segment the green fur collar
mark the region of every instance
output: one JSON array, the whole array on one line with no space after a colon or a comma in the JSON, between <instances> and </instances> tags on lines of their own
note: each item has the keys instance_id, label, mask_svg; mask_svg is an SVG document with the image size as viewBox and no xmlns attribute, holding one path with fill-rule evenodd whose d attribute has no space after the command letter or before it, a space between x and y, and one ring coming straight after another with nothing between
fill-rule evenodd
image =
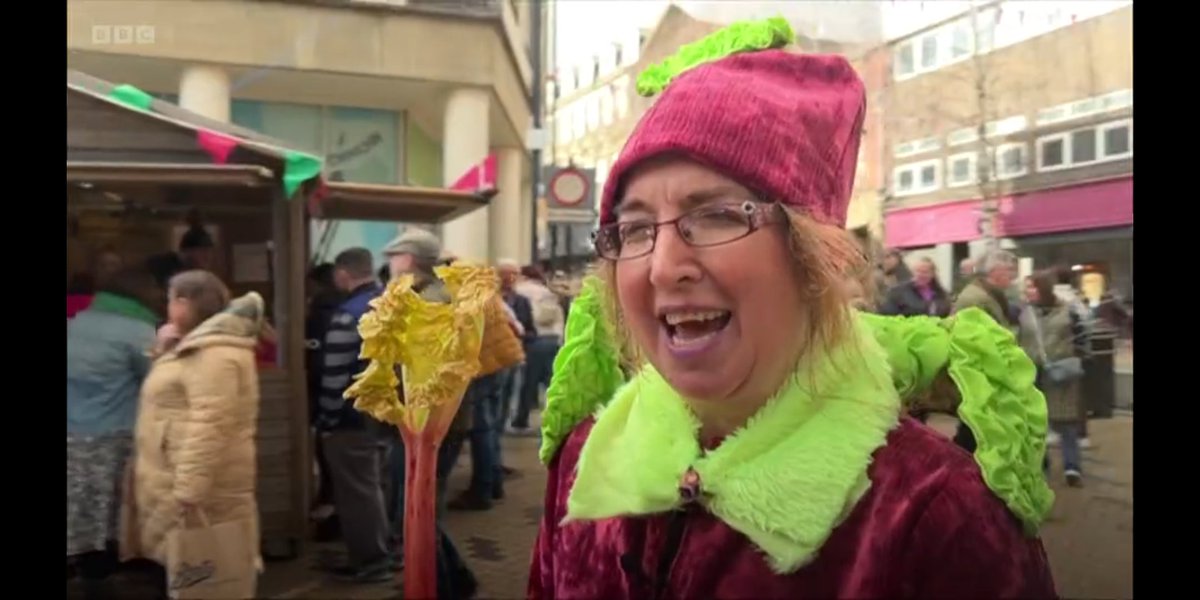
<instances>
[{"instance_id":1,"label":"green fur collar","mask_svg":"<svg viewBox=\"0 0 1200 600\"><path fill-rule=\"evenodd\" d=\"M865 325L859 324L854 338L832 353L801 363L794 378L745 426L712 451L704 453L697 439L699 424L684 401L656 371L647 366L601 410L580 455L576 480L569 497L566 521L659 513L681 507L680 484L689 467L700 477L700 501L712 513L753 541L768 555L772 568L781 573L794 571L807 563L871 485L866 473L873 453L885 443L888 432L898 424L901 401L893 385L886 354Z\"/></svg>"}]
</instances>

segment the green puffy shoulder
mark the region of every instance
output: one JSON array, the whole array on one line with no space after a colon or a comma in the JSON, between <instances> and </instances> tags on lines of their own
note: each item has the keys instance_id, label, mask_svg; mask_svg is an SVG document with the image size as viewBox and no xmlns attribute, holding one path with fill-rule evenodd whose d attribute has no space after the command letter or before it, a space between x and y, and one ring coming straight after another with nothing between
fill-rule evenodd
<instances>
[{"instance_id":1,"label":"green puffy shoulder","mask_svg":"<svg viewBox=\"0 0 1200 600\"><path fill-rule=\"evenodd\" d=\"M948 319L887 317L870 314L859 315L886 351L892 371L893 382L902 398L924 392L945 369L960 395L958 415L971 429L977 441L975 457L986 483L1021 521L1029 534L1034 535L1052 505L1054 497L1040 469L1044 455L1047 420L1045 400L1034 384L1034 366L1010 334L980 309L967 309ZM542 419L541 461L547 465L572 429L609 401L625 380L617 349L602 311L603 286L597 279L589 278L572 306L567 324L565 342L557 357Z\"/></svg>"},{"instance_id":2,"label":"green puffy shoulder","mask_svg":"<svg viewBox=\"0 0 1200 600\"><path fill-rule=\"evenodd\" d=\"M547 465L573 428L606 403L624 382L618 350L605 319L602 306L604 287L599 278L589 277L583 281L581 292L572 304L566 324L564 342L554 362L553 376L546 394L546 408L542 415L542 441L538 457Z\"/></svg>"},{"instance_id":3,"label":"green puffy shoulder","mask_svg":"<svg viewBox=\"0 0 1200 600\"><path fill-rule=\"evenodd\" d=\"M944 368L959 392L958 416L970 428L976 439L975 459L989 488L998 495L1022 522L1028 534L1034 535L1052 506L1054 497L1042 472L1047 422L1046 404L1041 392L1034 386L1035 366L1018 345L1010 332L999 325L981 309L971 308L960 312L950 319L887 317L865 314L861 317L870 323L878 341L887 350L893 371L893 382L904 397L924 391Z\"/></svg>"}]
</instances>

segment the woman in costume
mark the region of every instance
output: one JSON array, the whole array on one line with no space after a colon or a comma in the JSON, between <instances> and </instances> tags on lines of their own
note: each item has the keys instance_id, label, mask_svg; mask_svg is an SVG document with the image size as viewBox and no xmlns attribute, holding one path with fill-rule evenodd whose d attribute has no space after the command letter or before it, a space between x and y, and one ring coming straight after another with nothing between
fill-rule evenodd
<instances>
[{"instance_id":1,"label":"woman in costume","mask_svg":"<svg viewBox=\"0 0 1200 600\"><path fill-rule=\"evenodd\" d=\"M639 92L662 94L634 131L605 183L596 246L602 264L572 308L543 418L542 458L551 468L529 584L531 598L1050 598L1056 593L1037 529L1052 499L1040 470L1046 421L1044 401L1033 386L1034 367L1009 335L979 311L967 310L950 319L878 317L853 311L845 282L863 271L862 255L843 229L865 109L864 87L844 58L782 52L794 36L782 18L735 25L691 46L639 77ZM958 413L980 439L974 458L904 414L915 401Z\"/></svg>"}]
</instances>

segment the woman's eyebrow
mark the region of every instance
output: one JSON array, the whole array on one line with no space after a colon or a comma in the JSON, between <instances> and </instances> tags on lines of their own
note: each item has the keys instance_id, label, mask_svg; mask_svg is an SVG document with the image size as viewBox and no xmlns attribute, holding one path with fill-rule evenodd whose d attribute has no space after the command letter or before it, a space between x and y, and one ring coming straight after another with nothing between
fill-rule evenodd
<instances>
[{"instance_id":1,"label":"woman's eyebrow","mask_svg":"<svg viewBox=\"0 0 1200 600\"><path fill-rule=\"evenodd\" d=\"M713 187L694 191L683 197L679 202L681 209L686 212L695 208L709 204L715 201L733 198L738 199L750 199L749 195L743 190L729 185L717 185ZM623 213L653 213L648 202L640 198L631 196L623 199L616 207L616 215L619 216Z\"/></svg>"}]
</instances>

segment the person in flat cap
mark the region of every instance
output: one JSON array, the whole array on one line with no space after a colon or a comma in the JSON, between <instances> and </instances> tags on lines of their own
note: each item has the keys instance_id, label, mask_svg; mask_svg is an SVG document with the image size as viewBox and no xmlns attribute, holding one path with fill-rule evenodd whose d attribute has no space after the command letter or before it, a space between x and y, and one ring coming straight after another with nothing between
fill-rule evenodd
<instances>
[{"instance_id":1,"label":"person in flat cap","mask_svg":"<svg viewBox=\"0 0 1200 600\"><path fill-rule=\"evenodd\" d=\"M433 277L433 268L438 265L442 254L442 245L440 239L434 234L426 230L414 227L409 227L385 247L383 255L387 256L391 278L404 274L416 274L419 285L426 279Z\"/></svg>"},{"instance_id":2,"label":"person in flat cap","mask_svg":"<svg viewBox=\"0 0 1200 600\"><path fill-rule=\"evenodd\" d=\"M1037 527L1053 499L1040 472L1046 422L1044 404L1033 385L1033 367L1010 336L979 311L964 311L948 319L884 317L857 312L847 281L869 271L845 224L865 111L864 86L845 58L784 50L795 36L783 19L736 24L690 46L639 76L638 92L660 96L635 128L605 181L595 242L600 265L573 305L543 415L541 458L549 467L543 515L529 580L529 598L1051 598L1057 595ZM907 415L910 401L935 389L981 441L974 457Z\"/></svg>"}]
</instances>

